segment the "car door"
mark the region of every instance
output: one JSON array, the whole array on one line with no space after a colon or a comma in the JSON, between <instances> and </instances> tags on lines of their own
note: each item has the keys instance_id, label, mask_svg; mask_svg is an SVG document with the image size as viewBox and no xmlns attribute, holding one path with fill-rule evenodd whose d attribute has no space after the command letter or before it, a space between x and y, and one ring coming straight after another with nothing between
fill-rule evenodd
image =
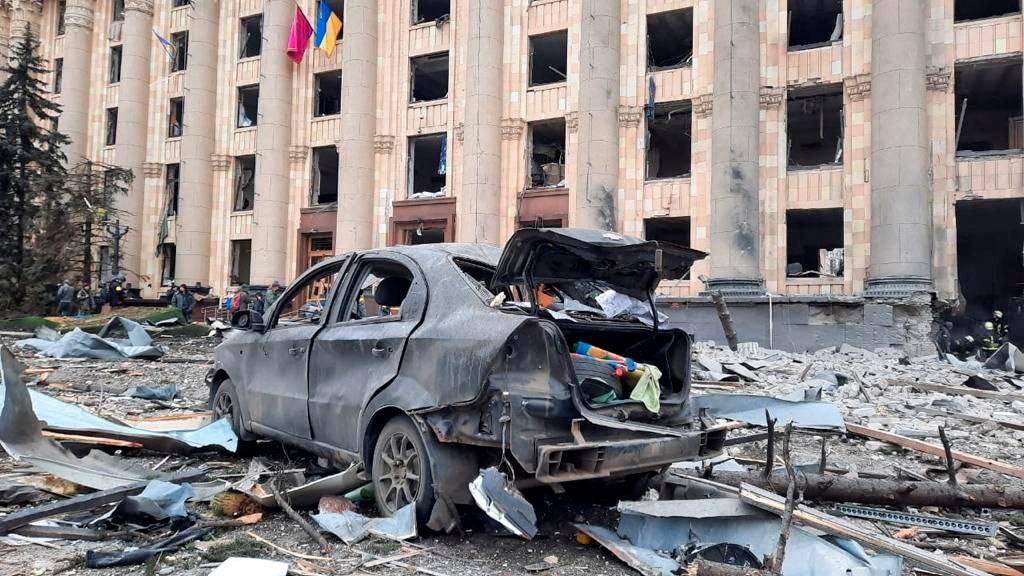
<instances>
[{"instance_id":1,"label":"car door","mask_svg":"<svg viewBox=\"0 0 1024 576\"><path fill-rule=\"evenodd\" d=\"M324 324L324 309L329 308L330 298L336 288L338 278L347 260L341 259L321 264L311 269L290 286L274 304L265 322L266 330L258 340L247 363L246 394L250 417L254 424L271 430L302 439L311 439L308 409L307 373L310 343L314 335Z\"/></svg>"},{"instance_id":2,"label":"car door","mask_svg":"<svg viewBox=\"0 0 1024 576\"><path fill-rule=\"evenodd\" d=\"M313 439L349 451L359 449L360 425L363 409L372 397L396 377L407 340L420 322L425 305L427 288L418 267L408 256L383 251L366 254L354 263L345 285L342 298L336 298L329 323L313 340L309 371L309 410Z\"/></svg>"}]
</instances>

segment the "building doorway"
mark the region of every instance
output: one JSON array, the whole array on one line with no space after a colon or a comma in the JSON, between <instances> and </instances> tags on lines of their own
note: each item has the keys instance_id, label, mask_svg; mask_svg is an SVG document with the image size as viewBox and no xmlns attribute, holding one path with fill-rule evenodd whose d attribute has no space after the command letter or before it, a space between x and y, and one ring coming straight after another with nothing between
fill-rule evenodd
<instances>
[{"instance_id":1,"label":"building doorway","mask_svg":"<svg viewBox=\"0 0 1024 576\"><path fill-rule=\"evenodd\" d=\"M1011 307L1010 299L1020 297L1024 286L1024 200L1019 199L995 200L964 200L956 203L958 278L961 292L966 302L965 317L978 323L990 319L993 310L1008 311Z\"/></svg>"}]
</instances>

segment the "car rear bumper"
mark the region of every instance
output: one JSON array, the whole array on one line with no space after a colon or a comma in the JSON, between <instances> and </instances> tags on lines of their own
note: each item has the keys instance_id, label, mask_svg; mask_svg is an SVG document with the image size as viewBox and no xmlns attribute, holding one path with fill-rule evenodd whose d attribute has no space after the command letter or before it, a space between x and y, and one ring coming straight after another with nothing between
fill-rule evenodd
<instances>
[{"instance_id":1,"label":"car rear bumper","mask_svg":"<svg viewBox=\"0 0 1024 576\"><path fill-rule=\"evenodd\" d=\"M574 443L542 444L537 446L537 460L536 479L543 483L556 483L637 473L659 469L675 462L713 457L722 451L728 427L718 427L671 436L658 436L623 434L620 439L604 441L590 442L578 437Z\"/></svg>"}]
</instances>

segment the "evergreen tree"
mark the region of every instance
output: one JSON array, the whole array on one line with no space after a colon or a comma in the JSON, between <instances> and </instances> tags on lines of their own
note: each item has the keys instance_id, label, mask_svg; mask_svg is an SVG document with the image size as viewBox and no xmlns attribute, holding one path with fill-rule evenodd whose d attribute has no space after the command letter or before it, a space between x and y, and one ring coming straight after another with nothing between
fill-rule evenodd
<instances>
[{"instance_id":1,"label":"evergreen tree","mask_svg":"<svg viewBox=\"0 0 1024 576\"><path fill-rule=\"evenodd\" d=\"M61 109L49 97L42 78L48 71L39 53L40 43L30 27L24 39L13 46L11 61L6 66L7 78L0 88L0 312L13 312L39 307L39 299L48 297L42 284L52 282L61 270L61 254L55 254L46 243L56 232L56 228L38 227L39 217L50 223L61 222L67 198L63 188L66 171L61 147L68 142L68 138L53 129ZM33 285L31 302L26 298L28 285Z\"/></svg>"}]
</instances>

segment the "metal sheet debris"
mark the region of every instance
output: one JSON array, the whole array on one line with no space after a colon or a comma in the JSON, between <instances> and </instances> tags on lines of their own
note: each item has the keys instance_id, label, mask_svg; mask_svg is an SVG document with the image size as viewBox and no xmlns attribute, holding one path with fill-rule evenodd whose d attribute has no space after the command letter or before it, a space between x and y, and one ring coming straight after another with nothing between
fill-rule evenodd
<instances>
[{"instance_id":1,"label":"metal sheet debris","mask_svg":"<svg viewBox=\"0 0 1024 576\"><path fill-rule=\"evenodd\" d=\"M316 507L321 497L343 494L366 483L361 473L361 466L352 464L343 471L285 490L282 494L293 507L300 508ZM236 490L244 493L262 506L268 508L278 508L277 502L271 491L263 487L259 482L260 477L272 472L259 458L251 460L246 475L232 486Z\"/></svg>"},{"instance_id":2,"label":"metal sheet debris","mask_svg":"<svg viewBox=\"0 0 1024 576\"><path fill-rule=\"evenodd\" d=\"M121 360L127 358L155 359L163 356L164 352L160 347L152 345L152 339L142 325L130 320L115 316L95 335L77 328L65 334L55 341L43 338L33 338L17 341L16 346L32 349L44 356L59 358L90 358L104 360ZM126 339L108 337L117 328L123 329L127 335Z\"/></svg>"},{"instance_id":3,"label":"metal sheet debris","mask_svg":"<svg viewBox=\"0 0 1024 576\"><path fill-rule=\"evenodd\" d=\"M518 491L497 468L491 467L481 471L480 475L469 484L469 490L476 504L490 517L498 522L512 533L529 540L537 534L536 522L537 518L533 507Z\"/></svg>"},{"instance_id":4,"label":"metal sheet debris","mask_svg":"<svg viewBox=\"0 0 1024 576\"><path fill-rule=\"evenodd\" d=\"M744 422L754 425L766 426L766 411L777 421L776 426L783 426L791 421L796 428L837 431L845 431L845 424L837 406L830 402L816 402L783 400L766 396L745 394L706 394L692 397L688 408L695 416L704 408L708 416Z\"/></svg>"},{"instance_id":5,"label":"metal sheet debris","mask_svg":"<svg viewBox=\"0 0 1024 576\"><path fill-rule=\"evenodd\" d=\"M1020 373L1024 372L1024 353L1013 344L1008 341L983 363L985 368L1000 370L1016 373Z\"/></svg>"},{"instance_id":6,"label":"metal sheet debris","mask_svg":"<svg viewBox=\"0 0 1024 576\"><path fill-rule=\"evenodd\" d=\"M958 533L992 537L998 534L998 524L991 522L921 514L902 511L851 505L841 504L834 507L836 511L845 515L855 517L881 521L894 524L932 528Z\"/></svg>"},{"instance_id":7,"label":"metal sheet debris","mask_svg":"<svg viewBox=\"0 0 1024 576\"><path fill-rule=\"evenodd\" d=\"M628 541L621 538L614 532L605 528L581 524L575 524L576 528L600 544L618 558L645 576L672 576L680 570L680 565L674 560L658 554L653 549L635 546Z\"/></svg>"},{"instance_id":8,"label":"metal sheet debris","mask_svg":"<svg viewBox=\"0 0 1024 576\"><path fill-rule=\"evenodd\" d=\"M411 504L398 510L392 518L369 518L352 511L316 514L311 516L320 528L335 535L348 545L360 542L371 534L398 541L417 537L417 527L415 506Z\"/></svg>"}]
</instances>

